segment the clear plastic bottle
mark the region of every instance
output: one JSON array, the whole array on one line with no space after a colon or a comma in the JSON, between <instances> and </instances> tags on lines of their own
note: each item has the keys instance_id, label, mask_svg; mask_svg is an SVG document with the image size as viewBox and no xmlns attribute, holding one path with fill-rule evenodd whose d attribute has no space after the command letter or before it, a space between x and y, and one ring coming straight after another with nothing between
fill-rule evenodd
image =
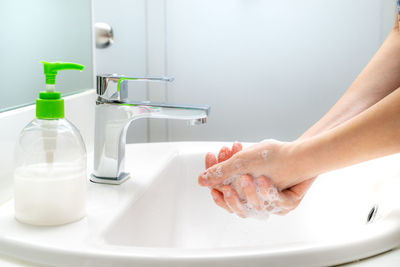
<instances>
[{"instance_id":1,"label":"clear plastic bottle","mask_svg":"<svg viewBox=\"0 0 400 267\"><path fill-rule=\"evenodd\" d=\"M84 217L86 212L85 206L86 196L86 152L83 140L77 129L65 119L51 120L45 120L35 119L24 128L19 139L16 153L17 159L14 177L15 216L19 221L36 225L59 225L75 221Z\"/></svg>"},{"instance_id":2,"label":"clear plastic bottle","mask_svg":"<svg viewBox=\"0 0 400 267\"><path fill-rule=\"evenodd\" d=\"M22 131L16 146L14 178L14 192L15 214L16 219L22 222L35 225L59 225L76 221L84 217L86 213L86 184L87 180L86 149L81 135L76 127L64 118L64 102L59 92L54 91L55 76L59 70L73 67L72 63L65 64L61 62L51 63L43 62L49 65L47 70L55 72L53 80L48 81L45 64L46 84L46 89L50 88L51 90L40 92L40 97L36 102L36 118L27 125ZM48 82L53 84L47 86Z\"/></svg>"}]
</instances>

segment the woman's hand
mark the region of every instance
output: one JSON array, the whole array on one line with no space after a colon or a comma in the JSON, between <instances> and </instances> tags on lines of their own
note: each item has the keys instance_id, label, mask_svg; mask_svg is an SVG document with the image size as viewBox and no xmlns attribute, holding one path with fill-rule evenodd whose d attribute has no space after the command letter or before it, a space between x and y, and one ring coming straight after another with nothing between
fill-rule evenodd
<instances>
[{"instance_id":1,"label":"woman's hand","mask_svg":"<svg viewBox=\"0 0 400 267\"><path fill-rule=\"evenodd\" d=\"M234 212L242 217L249 217L251 213L264 211L283 215L297 207L307 190L310 186L314 179L309 179L297 184L291 185L292 181L296 175L292 172L296 169L289 165L291 161L287 158L290 153L290 143L284 143L273 140L267 140L252 146L242 151L242 145L239 143L234 143L231 150L226 147L221 148L217 158L213 153L206 154L206 171L199 176L199 184L203 186L209 186L211 190L211 194L216 204L230 212Z\"/></svg>"}]
</instances>

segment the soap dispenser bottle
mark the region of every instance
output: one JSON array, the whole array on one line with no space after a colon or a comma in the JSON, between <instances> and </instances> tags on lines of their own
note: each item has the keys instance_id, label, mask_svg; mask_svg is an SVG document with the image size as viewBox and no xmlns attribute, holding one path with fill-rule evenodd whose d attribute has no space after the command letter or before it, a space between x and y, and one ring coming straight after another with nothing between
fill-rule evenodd
<instances>
[{"instance_id":1,"label":"soap dispenser bottle","mask_svg":"<svg viewBox=\"0 0 400 267\"><path fill-rule=\"evenodd\" d=\"M55 80L58 71L68 69L83 70L84 66L75 63L49 62L40 61L44 64L44 73L46 77L46 91L41 91L36 103L36 118L27 125L20 134L16 149L16 165L14 173L14 192L15 216L18 221L35 225L59 225L76 221L84 217L86 213L85 205L86 199L86 149L82 138L76 127L64 118L64 101L61 97L60 92L55 91Z\"/></svg>"}]
</instances>

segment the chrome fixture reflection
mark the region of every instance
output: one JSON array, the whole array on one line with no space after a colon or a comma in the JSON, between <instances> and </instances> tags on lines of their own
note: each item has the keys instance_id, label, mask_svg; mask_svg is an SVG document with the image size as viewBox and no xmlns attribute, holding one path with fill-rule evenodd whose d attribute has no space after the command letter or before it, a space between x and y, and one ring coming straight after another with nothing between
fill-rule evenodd
<instances>
[{"instance_id":1,"label":"chrome fixture reflection","mask_svg":"<svg viewBox=\"0 0 400 267\"><path fill-rule=\"evenodd\" d=\"M100 48L101 49L106 48L112 45L114 41L114 36L112 27L106 23L98 22L99 23L95 23L94 28L95 26L95 32L96 48Z\"/></svg>"},{"instance_id":2,"label":"chrome fixture reflection","mask_svg":"<svg viewBox=\"0 0 400 267\"><path fill-rule=\"evenodd\" d=\"M159 78L145 77L128 77L120 75L111 74L97 75L97 98L95 112L94 165L94 170L91 176L91 181L100 183L115 184L119 184L129 178L129 173L124 172L125 147L126 143L126 133L129 126L134 120L142 118L150 118L173 119L186 120L192 125L204 124L211 108L207 105L194 106L192 105L181 105L165 103L156 103L148 101L134 101L128 98L127 81L171 82L175 79L171 77L163 77Z\"/></svg>"}]
</instances>

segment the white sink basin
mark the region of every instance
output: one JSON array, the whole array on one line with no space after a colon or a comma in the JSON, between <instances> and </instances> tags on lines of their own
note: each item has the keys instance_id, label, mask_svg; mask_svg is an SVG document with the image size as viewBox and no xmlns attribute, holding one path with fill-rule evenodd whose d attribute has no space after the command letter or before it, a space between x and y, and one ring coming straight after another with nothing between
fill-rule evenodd
<instances>
[{"instance_id":1,"label":"white sink basin","mask_svg":"<svg viewBox=\"0 0 400 267\"><path fill-rule=\"evenodd\" d=\"M207 151L217 151L224 143L176 143L129 145L127 149L127 169L133 177L121 186L89 184L88 216L79 222L59 227L32 227L14 221L12 201L0 207L0 250L5 254L35 262L47 264L97 266L193 266L265 266L269 265L290 266L315 266L339 264L375 255L400 245L400 199L397 192L400 188L400 174L396 168L400 159L400 154L327 174L320 177L314 184L299 207L287 216L272 216L267 220L242 219L221 209L214 204L208 189L197 185L197 175L204 169L204 156ZM378 210L371 223L367 223L368 214L376 203Z\"/></svg>"}]
</instances>

